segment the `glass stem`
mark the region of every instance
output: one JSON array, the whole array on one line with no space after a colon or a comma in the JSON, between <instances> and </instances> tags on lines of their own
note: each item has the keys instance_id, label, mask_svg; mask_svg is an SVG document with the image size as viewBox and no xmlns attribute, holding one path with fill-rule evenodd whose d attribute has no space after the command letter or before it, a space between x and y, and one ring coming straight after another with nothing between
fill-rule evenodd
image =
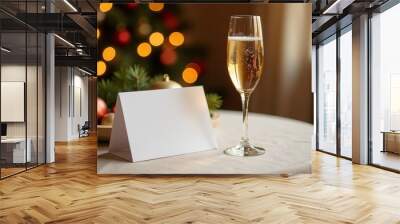
<instances>
[{"instance_id":1,"label":"glass stem","mask_svg":"<svg viewBox=\"0 0 400 224\"><path fill-rule=\"evenodd\" d=\"M243 146L247 146L249 145L248 130L248 109L249 103L250 93L242 92L241 94L240 92L242 104L242 111L243 115L242 122L242 135L240 143Z\"/></svg>"}]
</instances>

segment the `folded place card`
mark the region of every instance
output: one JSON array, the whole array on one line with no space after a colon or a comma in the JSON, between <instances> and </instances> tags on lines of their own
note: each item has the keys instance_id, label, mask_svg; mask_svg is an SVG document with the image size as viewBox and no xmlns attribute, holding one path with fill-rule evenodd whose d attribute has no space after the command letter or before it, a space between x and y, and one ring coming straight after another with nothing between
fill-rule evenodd
<instances>
[{"instance_id":1,"label":"folded place card","mask_svg":"<svg viewBox=\"0 0 400 224\"><path fill-rule=\"evenodd\" d=\"M116 112L113 125L110 142L109 152L132 162L147 160L213 149L217 148L216 138L214 136L204 91L202 87L186 87L188 88L169 89L129 92L119 93L116 106Z\"/></svg>"}]
</instances>

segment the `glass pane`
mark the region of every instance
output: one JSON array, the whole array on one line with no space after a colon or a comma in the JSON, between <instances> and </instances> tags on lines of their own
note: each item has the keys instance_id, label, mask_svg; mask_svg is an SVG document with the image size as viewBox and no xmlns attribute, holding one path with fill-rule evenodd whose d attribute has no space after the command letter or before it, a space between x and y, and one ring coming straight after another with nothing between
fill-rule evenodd
<instances>
[{"instance_id":1,"label":"glass pane","mask_svg":"<svg viewBox=\"0 0 400 224\"><path fill-rule=\"evenodd\" d=\"M31 157L30 142L26 144L25 102L26 80L26 32L3 32L1 35L1 41L2 47L8 49L0 51L2 55L1 60L1 115L2 131L1 148L2 172L2 177L8 176L25 170L26 162L30 162Z\"/></svg>"},{"instance_id":2,"label":"glass pane","mask_svg":"<svg viewBox=\"0 0 400 224\"><path fill-rule=\"evenodd\" d=\"M45 35L41 33L38 36L38 74L37 80L38 84L38 106L37 104L38 110L38 137L38 141L37 145L38 149L38 164L42 164L45 163L45 106L45 69L44 71L45 63L45 56L46 58L45 49Z\"/></svg>"},{"instance_id":3,"label":"glass pane","mask_svg":"<svg viewBox=\"0 0 400 224\"><path fill-rule=\"evenodd\" d=\"M38 65L39 61L38 52L38 47L39 43L38 34L35 30L27 28L27 78L26 82L27 88L26 100L27 108L27 141L29 145L27 149L31 151L30 156L30 160L27 164L28 169L29 168L37 166L38 162L38 96ZM38 13L39 6L37 1L33 1L31 2L27 2L27 6L25 11L30 14ZM37 23L38 18L37 16L29 17L32 23Z\"/></svg>"},{"instance_id":4,"label":"glass pane","mask_svg":"<svg viewBox=\"0 0 400 224\"><path fill-rule=\"evenodd\" d=\"M37 133L38 131L38 121L37 117L38 113L38 100L38 86L37 88L38 80L38 69L37 65L38 61L38 48L37 50L38 42L38 37L36 32L29 31L27 34L27 47L28 51L27 72L27 78L26 82L27 88L26 100L27 106L27 141L29 145L28 150L30 147L30 159L27 164L28 168L33 167L37 165L38 155L37 151L38 149Z\"/></svg>"},{"instance_id":5,"label":"glass pane","mask_svg":"<svg viewBox=\"0 0 400 224\"><path fill-rule=\"evenodd\" d=\"M325 151L332 153L336 153L336 41L335 39L327 43L319 46L318 51L318 126L318 149Z\"/></svg>"},{"instance_id":6,"label":"glass pane","mask_svg":"<svg viewBox=\"0 0 400 224\"><path fill-rule=\"evenodd\" d=\"M341 131L341 155L347 157L352 158L352 32L350 31L341 35L340 40L340 98L340 109Z\"/></svg>"},{"instance_id":7,"label":"glass pane","mask_svg":"<svg viewBox=\"0 0 400 224\"><path fill-rule=\"evenodd\" d=\"M0 13L0 18L4 21L8 21L1 24L1 71L1 104L0 108L1 112L2 136L1 143L1 154L2 178L26 170L26 162L30 162L30 145L27 140L26 121L26 107L25 96L26 92L27 58L27 38L25 28L23 24L5 14ZM0 4L1 7L9 7L17 12L26 8L26 2L19 2L17 8L15 4L7 5L3 0Z\"/></svg>"},{"instance_id":8,"label":"glass pane","mask_svg":"<svg viewBox=\"0 0 400 224\"><path fill-rule=\"evenodd\" d=\"M400 20L400 5L397 5L392 8L380 14L375 15L372 19L372 67L372 97L371 106L372 110L371 114L372 124L372 162L378 165L398 170L400 170L400 100L400 65L399 61L400 43L400 31L397 27Z\"/></svg>"},{"instance_id":9,"label":"glass pane","mask_svg":"<svg viewBox=\"0 0 400 224\"><path fill-rule=\"evenodd\" d=\"M1 105L2 139L0 147L0 173L1 178L8 176L35 166L39 163L44 163L45 159L45 146L44 142L45 124L45 83L45 79L43 66L45 63L45 54L44 50L45 42L45 35L39 33L19 20L11 17L7 14L0 12L1 54ZM44 13L44 0L38 1L0 1L0 7L13 14L25 19L24 13ZM40 17L33 16L27 19L36 19Z\"/></svg>"}]
</instances>

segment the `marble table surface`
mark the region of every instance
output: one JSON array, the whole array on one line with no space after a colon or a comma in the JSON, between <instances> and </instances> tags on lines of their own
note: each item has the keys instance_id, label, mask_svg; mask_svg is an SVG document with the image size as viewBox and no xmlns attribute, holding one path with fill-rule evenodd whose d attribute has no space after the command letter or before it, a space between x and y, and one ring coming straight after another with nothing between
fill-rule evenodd
<instances>
[{"instance_id":1,"label":"marble table surface","mask_svg":"<svg viewBox=\"0 0 400 224\"><path fill-rule=\"evenodd\" d=\"M174 175L179 174L183 175L236 174L279 175L290 175L311 172L311 155L312 151L311 140L313 130L313 126L307 123L290 119L269 115L249 113L249 136L252 143L266 149L266 154L255 157L239 157L224 155L223 150L228 147L237 144L240 139L241 133L241 112L227 111L220 111L220 116L216 123L214 130L217 137L218 145L218 149L140 162L131 163L108 153L107 146L98 146L98 153L97 170L98 174L163 174Z\"/></svg>"}]
</instances>

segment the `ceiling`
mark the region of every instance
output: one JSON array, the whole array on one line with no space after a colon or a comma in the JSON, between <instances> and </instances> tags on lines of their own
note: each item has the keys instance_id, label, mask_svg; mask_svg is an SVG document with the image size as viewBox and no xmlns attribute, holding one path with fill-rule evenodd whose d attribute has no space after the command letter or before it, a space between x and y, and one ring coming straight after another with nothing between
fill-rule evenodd
<instances>
[{"instance_id":1,"label":"ceiling","mask_svg":"<svg viewBox=\"0 0 400 224\"><path fill-rule=\"evenodd\" d=\"M325 39L333 34L337 31L347 26L352 23L353 17L357 17L361 14L375 9L389 1L387 0L312 0L313 8L313 25L312 29L313 31L313 43L316 44Z\"/></svg>"},{"instance_id":2,"label":"ceiling","mask_svg":"<svg viewBox=\"0 0 400 224\"><path fill-rule=\"evenodd\" d=\"M31 35L27 34L28 46L25 42L25 35L20 33L30 32L39 33L47 32L56 33L55 43L56 65L64 65L84 67L88 70L95 71L97 54L96 25L97 27L96 11L98 2L95 0L47 0L47 5L45 0L0 0L0 22L2 33L2 45L13 51L6 55L10 58L21 58L28 53L29 58L34 55L37 50L35 45L30 43Z\"/></svg>"}]
</instances>

